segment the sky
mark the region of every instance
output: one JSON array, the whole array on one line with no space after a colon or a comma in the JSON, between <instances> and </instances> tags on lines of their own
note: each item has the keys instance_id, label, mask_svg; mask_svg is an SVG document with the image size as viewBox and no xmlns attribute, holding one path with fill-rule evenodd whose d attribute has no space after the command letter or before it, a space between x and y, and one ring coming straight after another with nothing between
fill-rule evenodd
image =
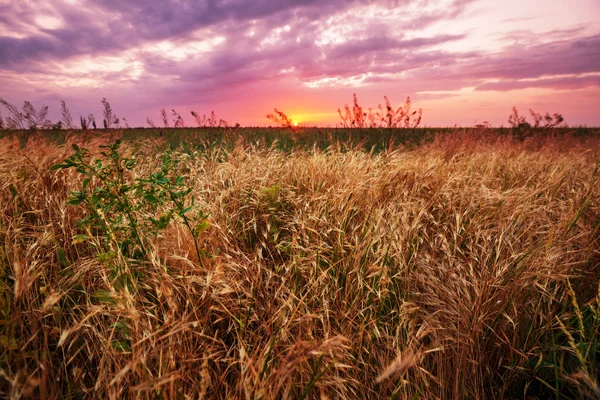
<instances>
[{"instance_id":1,"label":"sky","mask_svg":"<svg viewBox=\"0 0 600 400\"><path fill-rule=\"evenodd\" d=\"M334 126L340 121L336 109L350 103L355 92L362 107L377 107L387 95L393 105L401 105L409 95L415 108L423 108L422 126L469 126L486 121L496 126L505 125L514 105L525 115L530 108L538 112L561 112L569 125L600 126L600 0L417 0L377 1L357 0L59 0L0 0L0 98L19 105L28 100L37 106L49 105L51 119L59 119L60 100L65 100L74 117L95 113L97 120L102 114L101 98L107 98L118 117L126 117L131 126L144 126L148 117L158 124L161 109L176 109L189 127L194 125L190 110L206 115L214 110L218 118L248 126L270 126L266 115L277 107L302 125Z\"/></svg>"}]
</instances>

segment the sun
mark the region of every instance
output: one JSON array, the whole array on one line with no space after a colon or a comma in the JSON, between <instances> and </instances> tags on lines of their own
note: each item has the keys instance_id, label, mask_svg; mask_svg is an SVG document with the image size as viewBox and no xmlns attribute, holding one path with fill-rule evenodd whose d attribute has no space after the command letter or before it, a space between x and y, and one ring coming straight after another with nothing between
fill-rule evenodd
<instances>
[{"instance_id":1,"label":"sun","mask_svg":"<svg viewBox=\"0 0 600 400\"><path fill-rule=\"evenodd\" d=\"M296 121L294 121L293 124L296 128L298 126L298 122Z\"/></svg>"}]
</instances>

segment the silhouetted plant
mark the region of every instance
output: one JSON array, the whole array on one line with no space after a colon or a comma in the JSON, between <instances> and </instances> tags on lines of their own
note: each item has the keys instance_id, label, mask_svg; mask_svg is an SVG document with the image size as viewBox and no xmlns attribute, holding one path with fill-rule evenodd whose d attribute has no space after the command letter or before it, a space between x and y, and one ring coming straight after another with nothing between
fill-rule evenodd
<instances>
[{"instance_id":1,"label":"silhouetted plant","mask_svg":"<svg viewBox=\"0 0 600 400\"><path fill-rule=\"evenodd\" d=\"M28 101L24 102L23 110L25 114L25 118L28 124L29 129L46 129L52 126L51 121L47 119L48 110L48 106L43 105L39 110L36 110L32 103Z\"/></svg>"},{"instance_id":2,"label":"silhouetted plant","mask_svg":"<svg viewBox=\"0 0 600 400\"><path fill-rule=\"evenodd\" d=\"M520 115L516 107L513 107L511 115L509 116L508 121L512 128L512 132L513 136L520 139L524 139L532 134L532 129L542 129L542 132L547 133L555 128L566 126L564 123L564 117L559 113L552 114L547 113L544 115L537 113L531 109L529 111L533 119L533 125L525 117Z\"/></svg>"},{"instance_id":3,"label":"silhouetted plant","mask_svg":"<svg viewBox=\"0 0 600 400\"><path fill-rule=\"evenodd\" d=\"M81 129L85 131L86 130L88 129L89 125L88 120L86 120L86 118L82 116L80 116L80 121Z\"/></svg>"},{"instance_id":4,"label":"silhouetted plant","mask_svg":"<svg viewBox=\"0 0 600 400\"><path fill-rule=\"evenodd\" d=\"M176 128L181 128L185 127L185 124L183 118L173 109L172 110L172 114L174 119L173 120L175 129Z\"/></svg>"},{"instance_id":5,"label":"silhouetted plant","mask_svg":"<svg viewBox=\"0 0 600 400\"><path fill-rule=\"evenodd\" d=\"M104 119L103 123L104 127L104 129L111 129L114 125L118 125L119 123L119 118L117 118L117 116L113 114L113 111L109 103L106 99L107 98L103 98L101 102L104 108L103 113Z\"/></svg>"},{"instance_id":6,"label":"silhouetted plant","mask_svg":"<svg viewBox=\"0 0 600 400\"><path fill-rule=\"evenodd\" d=\"M514 128L518 128L522 129L525 128L529 128L532 126L527 122L526 117L522 116L520 116L516 107L512 107L512 114L509 116L508 121L510 125Z\"/></svg>"},{"instance_id":7,"label":"silhouetted plant","mask_svg":"<svg viewBox=\"0 0 600 400\"><path fill-rule=\"evenodd\" d=\"M342 123L343 127L348 128L363 128L367 127L366 123L367 115L359 104L357 98L356 94L353 94L353 107L351 108L347 103L344 107L344 112L338 107L338 113L342 119Z\"/></svg>"},{"instance_id":8,"label":"silhouetted plant","mask_svg":"<svg viewBox=\"0 0 600 400\"><path fill-rule=\"evenodd\" d=\"M5 106L9 114L6 118L6 125L7 129L18 129L20 130L25 129L25 119L24 114L20 112L18 108L14 105L3 99L0 99L0 104Z\"/></svg>"},{"instance_id":9,"label":"silhouetted plant","mask_svg":"<svg viewBox=\"0 0 600 400\"><path fill-rule=\"evenodd\" d=\"M206 123L206 118L204 114L202 117L202 119L195 111L191 111L192 116L195 118L196 122L198 127L204 127Z\"/></svg>"},{"instance_id":10,"label":"silhouetted plant","mask_svg":"<svg viewBox=\"0 0 600 400\"><path fill-rule=\"evenodd\" d=\"M278 125L284 128L290 129L291 131L296 132L296 128L293 123L293 120L288 117L284 112L279 110L275 108L273 114L268 114L267 117L270 120L274 122Z\"/></svg>"},{"instance_id":11,"label":"silhouetted plant","mask_svg":"<svg viewBox=\"0 0 600 400\"><path fill-rule=\"evenodd\" d=\"M52 126L51 121L47 119L48 110L48 106L43 106L37 111L30 101L25 101L21 111L14 105L1 98L0 103L4 105L10 114L6 119L6 127L9 129L46 129Z\"/></svg>"},{"instance_id":12,"label":"silhouetted plant","mask_svg":"<svg viewBox=\"0 0 600 400\"><path fill-rule=\"evenodd\" d=\"M549 114L547 111L546 114L542 116L541 114L537 113L530 108L530 113L534 120L533 128L538 128L540 127L545 128L552 128L559 127L564 121L563 115L559 113Z\"/></svg>"},{"instance_id":13,"label":"silhouetted plant","mask_svg":"<svg viewBox=\"0 0 600 400\"><path fill-rule=\"evenodd\" d=\"M380 104L378 107L380 111L375 114L379 119L381 121L382 125L388 128L416 128L420 124L422 116L422 109L410 113L412 103L411 102L410 97L407 97L405 104L395 109L392 106L387 96L384 96L385 102L385 109Z\"/></svg>"},{"instance_id":14,"label":"silhouetted plant","mask_svg":"<svg viewBox=\"0 0 600 400\"><path fill-rule=\"evenodd\" d=\"M161 116L163 123L163 124L165 128L170 128L169 123L166 111L167 110L163 109L161 111Z\"/></svg>"},{"instance_id":15,"label":"silhouetted plant","mask_svg":"<svg viewBox=\"0 0 600 400\"><path fill-rule=\"evenodd\" d=\"M156 128L156 126L152 120L148 117L147 117L146 121L148 125L152 128Z\"/></svg>"},{"instance_id":16,"label":"silhouetted plant","mask_svg":"<svg viewBox=\"0 0 600 400\"><path fill-rule=\"evenodd\" d=\"M90 125L94 128L92 129L97 129L97 127L95 117L93 114L89 114L88 117L88 122L87 126L89 127Z\"/></svg>"},{"instance_id":17,"label":"silhouetted plant","mask_svg":"<svg viewBox=\"0 0 600 400\"><path fill-rule=\"evenodd\" d=\"M200 127L224 127L226 128L230 126L227 121L223 119L218 119L214 111L213 110L207 119L206 115L202 115L202 117L197 113L195 111L191 111L191 115L195 118L197 126Z\"/></svg>"},{"instance_id":18,"label":"silhouetted plant","mask_svg":"<svg viewBox=\"0 0 600 400\"><path fill-rule=\"evenodd\" d=\"M63 124L66 129L73 129L73 126L71 114L69 110L66 105L66 103L63 99L61 102L61 113L62 119L61 118L62 126Z\"/></svg>"},{"instance_id":19,"label":"silhouetted plant","mask_svg":"<svg viewBox=\"0 0 600 400\"><path fill-rule=\"evenodd\" d=\"M214 111L211 111L211 113L210 117L207 121L209 126L212 127L218 126L217 125L217 119Z\"/></svg>"},{"instance_id":20,"label":"silhouetted plant","mask_svg":"<svg viewBox=\"0 0 600 400\"><path fill-rule=\"evenodd\" d=\"M404 105L395 109L391 104L387 96L384 96L385 102L385 107L380 104L378 106L379 111L375 113L371 107L367 112L359 105L356 94L353 94L353 106L345 105L343 110L338 107L338 113L342 121L341 123L343 128L373 128L377 127L396 128L415 128L419 126L422 116L422 109L411 112L411 103L409 96Z\"/></svg>"}]
</instances>

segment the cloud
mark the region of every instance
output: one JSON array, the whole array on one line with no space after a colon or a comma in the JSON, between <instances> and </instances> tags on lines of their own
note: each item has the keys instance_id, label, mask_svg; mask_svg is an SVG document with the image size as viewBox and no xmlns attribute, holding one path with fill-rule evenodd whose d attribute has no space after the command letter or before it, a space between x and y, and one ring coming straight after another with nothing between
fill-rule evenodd
<instances>
[{"instance_id":1,"label":"cloud","mask_svg":"<svg viewBox=\"0 0 600 400\"><path fill-rule=\"evenodd\" d=\"M326 51L327 57L333 60L355 58L376 53L396 53L399 51L407 51L424 48L456 40L463 39L466 35L441 35L437 37L429 38L416 38L403 40L388 36L373 36L351 41L338 45L330 46Z\"/></svg>"},{"instance_id":2,"label":"cloud","mask_svg":"<svg viewBox=\"0 0 600 400\"><path fill-rule=\"evenodd\" d=\"M522 80L509 80L494 82L487 82L476 87L476 90L481 91L508 91L529 88L544 88L558 90L578 89L593 86L600 87L600 75L567 76Z\"/></svg>"},{"instance_id":3,"label":"cloud","mask_svg":"<svg viewBox=\"0 0 600 400\"><path fill-rule=\"evenodd\" d=\"M230 0L195 2L190 1L138 0L119 1L111 0L97 2L79 0L74 3L58 0L44 9L35 2L28 0L0 5L0 68L20 70L24 63L54 60L62 60L82 55L103 55L128 50L136 50L144 44L167 40L180 42L192 39L196 32L227 37L230 43L237 41L251 28L256 32L256 41L263 40L271 34L273 29L286 25L294 29L295 34L316 41L320 33L327 29L322 25L336 15L345 17L342 23L347 24L346 18L364 22L364 16L358 13L356 9L387 10L401 9L409 5L431 3L423 0L381 1L374 8L368 1L350 0L334 0L323 3L315 0L292 0L283 2L268 0ZM424 25L452 14L462 7L462 1L454 1L448 11L418 14L404 23ZM48 30L39 24L40 17L50 21L60 21L60 25ZM384 16L376 14L372 16L371 26ZM256 48L246 47L246 52L252 52Z\"/></svg>"},{"instance_id":4,"label":"cloud","mask_svg":"<svg viewBox=\"0 0 600 400\"><path fill-rule=\"evenodd\" d=\"M579 74L595 72L600 72L600 34L584 37L574 39L554 41L535 45L514 45L497 54L480 58L463 70L475 78L503 78L514 79L537 78L547 75L574 74Z\"/></svg>"}]
</instances>

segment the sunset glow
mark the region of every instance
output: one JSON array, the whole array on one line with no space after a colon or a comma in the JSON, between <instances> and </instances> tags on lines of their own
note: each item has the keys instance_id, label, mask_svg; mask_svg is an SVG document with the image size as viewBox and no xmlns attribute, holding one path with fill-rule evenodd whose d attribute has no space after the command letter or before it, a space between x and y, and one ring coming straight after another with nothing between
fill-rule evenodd
<instances>
[{"instance_id":1,"label":"sunset glow","mask_svg":"<svg viewBox=\"0 0 600 400\"><path fill-rule=\"evenodd\" d=\"M355 92L365 108L378 106L386 94L395 106L410 96L415 106L423 108L423 126L471 125L484 120L496 125L505 124L511 108L563 113L568 124L600 125L600 3L596 0L505 1L479 0L330 1L326 3L307 0L284 2L263 0L230 2L152 1L131 0L125 1L58 0L44 5L30 0L0 0L0 97L17 104L30 99L35 105L48 104L53 118L58 117L60 100L66 100L74 115L100 113L100 98L107 97L118 115L126 117L132 125L145 125L146 117L158 118L160 109L176 109L187 117L192 109L202 114L214 111L220 118L245 125L270 125L265 115L275 107L298 118L302 125L335 126L339 119L336 109L350 103Z\"/></svg>"}]
</instances>

